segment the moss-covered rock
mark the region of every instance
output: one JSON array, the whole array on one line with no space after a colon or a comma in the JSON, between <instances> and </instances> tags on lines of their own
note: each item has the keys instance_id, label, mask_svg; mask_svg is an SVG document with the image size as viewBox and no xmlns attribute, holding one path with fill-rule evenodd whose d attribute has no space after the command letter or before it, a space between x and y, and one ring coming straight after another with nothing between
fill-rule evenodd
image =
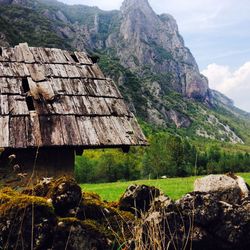
<instances>
[{"instance_id":1,"label":"moss-covered rock","mask_svg":"<svg viewBox=\"0 0 250 250\"><path fill-rule=\"evenodd\" d=\"M64 218L59 220L54 234L54 239L52 249L54 250L69 249L74 250L81 249L85 249L106 250L111 249L106 236L98 227L93 221L81 221L75 218Z\"/></svg>"},{"instance_id":2,"label":"moss-covered rock","mask_svg":"<svg viewBox=\"0 0 250 250\"><path fill-rule=\"evenodd\" d=\"M46 178L41 180L33 187L26 188L21 192L24 194L33 195L41 197L44 197L48 199L52 202L56 214L62 217L67 217L71 209L76 208L81 203L82 197L82 191L80 187L73 178L64 176L54 180Z\"/></svg>"},{"instance_id":3,"label":"moss-covered rock","mask_svg":"<svg viewBox=\"0 0 250 250\"><path fill-rule=\"evenodd\" d=\"M52 206L46 199L38 197L25 195L21 194L10 189L5 189L0 191L0 225L1 243L0 248L7 249L45 249L49 248L53 238L53 234L57 219L54 213L54 210Z\"/></svg>"},{"instance_id":4,"label":"moss-covered rock","mask_svg":"<svg viewBox=\"0 0 250 250\"><path fill-rule=\"evenodd\" d=\"M135 217L132 213L124 211L120 211L116 203L103 202L98 194L87 192L83 192L74 179L66 177L62 177L55 180L44 179L40 181L32 187L27 188L21 193L10 188L5 188L0 191L0 249L51 249L56 250L65 248L74 250L91 249L117 249L133 237L133 230L135 221Z\"/></svg>"},{"instance_id":5,"label":"moss-covered rock","mask_svg":"<svg viewBox=\"0 0 250 250\"><path fill-rule=\"evenodd\" d=\"M99 224L102 230L113 243L117 247L127 240L127 239L132 237L132 233L135 221L136 221L135 217L131 212L121 211L112 204L114 203L103 202L100 197L100 196L94 193L84 192L83 195L82 201L80 205L74 209L70 210L70 216L77 218L84 221L89 220L94 221Z\"/></svg>"},{"instance_id":6,"label":"moss-covered rock","mask_svg":"<svg viewBox=\"0 0 250 250\"><path fill-rule=\"evenodd\" d=\"M55 209L55 211L58 215L63 216L71 209L77 207L80 203L82 199L82 191L80 187L73 178L65 177L61 177L53 182L53 185L48 195L52 200L52 203Z\"/></svg>"}]
</instances>

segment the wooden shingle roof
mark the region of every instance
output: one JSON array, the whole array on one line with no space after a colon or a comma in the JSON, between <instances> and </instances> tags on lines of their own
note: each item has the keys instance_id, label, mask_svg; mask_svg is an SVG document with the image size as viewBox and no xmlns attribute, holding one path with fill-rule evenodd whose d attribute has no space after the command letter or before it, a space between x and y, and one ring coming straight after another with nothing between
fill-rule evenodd
<instances>
[{"instance_id":1,"label":"wooden shingle roof","mask_svg":"<svg viewBox=\"0 0 250 250\"><path fill-rule=\"evenodd\" d=\"M84 52L76 52L72 53L58 49L38 48L30 47L25 43L12 48L0 48L0 148L17 148L57 146L69 146L90 148L127 146L136 145L147 145L146 140L134 116L127 107L119 91L112 80L105 78L98 66L92 62Z\"/></svg>"}]
</instances>

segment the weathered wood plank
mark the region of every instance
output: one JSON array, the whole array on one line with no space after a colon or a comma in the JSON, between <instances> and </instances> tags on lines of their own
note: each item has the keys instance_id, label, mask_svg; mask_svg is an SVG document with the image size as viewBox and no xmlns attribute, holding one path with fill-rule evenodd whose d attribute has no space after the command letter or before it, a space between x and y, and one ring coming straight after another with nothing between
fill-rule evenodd
<instances>
[{"instance_id":1,"label":"weathered wood plank","mask_svg":"<svg viewBox=\"0 0 250 250\"><path fill-rule=\"evenodd\" d=\"M12 115L29 115L29 112L28 107L26 102L26 98L23 96L15 95L11 95L9 96L8 97L9 113Z\"/></svg>"},{"instance_id":2,"label":"weathered wood plank","mask_svg":"<svg viewBox=\"0 0 250 250\"><path fill-rule=\"evenodd\" d=\"M50 65L51 64L54 64L56 60L55 59L54 55L51 49L47 48L44 48L43 50L44 52L47 56L49 60Z\"/></svg>"},{"instance_id":3,"label":"weathered wood plank","mask_svg":"<svg viewBox=\"0 0 250 250\"><path fill-rule=\"evenodd\" d=\"M75 62L68 51L62 50L62 54L63 53L65 57L67 62L70 63L75 64Z\"/></svg>"},{"instance_id":4,"label":"weathered wood plank","mask_svg":"<svg viewBox=\"0 0 250 250\"><path fill-rule=\"evenodd\" d=\"M72 146L82 145L82 141L78 126L74 115L70 115L72 116L60 116L61 122L62 131L61 132L63 136L64 142L65 145Z\"/></svg>"},{"instance_id":5,"label":"weathered wood plank","mask_svg":"<svg viewBox=\"0 0 250 250\"><path fill-rule=\"evenodd\" d=\"M117 130L116 130L114 125L111 122L110 118L108 117L93 117L92 120L93 125L94 123L94 127L98 136L98 138L101 146L102 145L108 145L112 146L117 145L121 145L122 143L122 142L119 135Z\"/></svg>"},{"instance_id":6,"label":"weathered wood plank","mask_svg":"<svg viewBox=\"0 0 250 250\"><path fill-rule=\"evenodd\" d=\"M57 78L59 79L51 79L51 85L56 95L87 95L87 93L81 80L82 79L61 79Z\"/></svg>"},{"instance_id":7,"label":"weathered wood plank","mask_svg":"<svg viewBox=\"0 0 250 250\"><path fill-rule=\"evenodd\" d=\"M69 94L68 91L68 85L70 85L70 80L68 79L54 78L49 80L52 88L56 96L57 95L64 95Z\"/></svg>"},{"instance_id":8,"label":"weathered wood plank","mask_svg":"<svg viewBox=\"0 0 250 250\"><path fill-rule=\"evenodd\" d=\"M106 132L107 130L109 134L112 140L111 140L114 146L115 145L122 145L124 143L121 138L119 132L114 125L112 121L112 118L110 117L100 117L100 119L105 126L106 128Z\"/></svg>"},{"instance_id":9,"label":"weathered wood plank","mask_svg":"<svg viewBox=\"0 0 250 250\"><path fill-rule=\"evenodd\" d=\"M129 126L128 122L125 122L121 120L124 118L120 117L115 117L111 116L110 119L112 123L115 128L116 132L117 131L121 141L123 145L133 145L134 143L133 138L132 140L131 135L133 132L131 128L131 126Z\"/></svg>"},{"instance_id":10,"label":"weathered wood plank","mask_svg":"<svg viewBox=\"0 0 250 250\"><path fill-rule=\"evenodd\" d=\"M30 75L29 71L27 67L27 64L21 63L12 63L10 64L11 72L10 74L13 74L8 76L12 77L26 77Z\"/></svg>"},{"instance_id":11,"label":"weathered wood plank","mask_svg":"<svg viewBox=\"0 0 250 250\"><path fill-rule=\"evenodd\" d=\"M50 61L48 57L43 48L37 48L37 52L40 56L41 62L44 63L49 63Z\"/></svg>"},{"instance_id":12,"label":"weathered wood plank","mask_svg":"<svg viewBox=\"0 0 250 250\"><path fill-rule=\"evenodd\" d=\"M94 106L93 108L91 101L90 103L89 97L85 96L82 97L83 104L86 109L88 115L95 114L94 110Z\"/></svg>"},{"instance_id":13,"label":"weathered wood plank","mask_svg":"<svg viewBox=\"0 0 250 250\"><path fill-rule=\"evenodd\" d=\"M39 116L40 126L41 135L42 139L42 145L45 146L58 145L56 146L64 145L64 141L63 139L61 123L60 116L56 116L54 115L52 116Z\"/></svg>"},{"instance_id":14,"label":"weathered wood plank","mask_svg":"<svg viewBox=\"0 0 250 250\"><path fill-rule=\"evenodd\" d=\"M3 93L9 93L9 88L7 78L0 78L0 91L1 95Z\"/></svg>"},{"instance_id":15,"label":"weathered wood plank","mask_svg":"<svg viewBox=\"0 0 250 250\"><path fill-rule=\"evenodd\" d=\"M29 49L28 44L26 43L21 43L18 45L21 50L24 60L27 63L33 63L35 62L34 57L30 50Z\"/></svg>"},{"instance_id":16,"label":"weathered wood plank","mask_svg":"<svg viewBox=\"0 0 250 250\"><path fill-rule=\"evenodd\" d=\"M0 111L1 115L8 115L9 113L9 107L8 96L6 95L0 95Z\"/></svg>"},{"instance_id":17,"label":"weathered wood plank","mask_svg":"<svg viewBox=\"0 0 250 250\"><path fill-rule=\"evenodd\" d=\"M116 116L130 116L132 115L125 103L124 100L120 99L110 98L105 98L105 101L110 111L111 115Z\"/></svg>"},{"instance_id":18,"label":"weathered wood plank","mask_svg":"<svg viewBox=\"0 0 250 250\"><path fill-rule=\"evenodd\" d=\"M105 77L101 70L97 64L93 64L93 65L88 67L88 69L89 69L91 73L90 74L94 77L92 78L101 79L105 79Z\"/></svg>"},{"instance_id":19,"label":"weathered wood plank","mask_svg":"<svg viewBox=\"0 0 250 250\"><path fill-rule=\"evenodd\" d=\"M81 78L94 78L93 74L89 68L91 66L85 65L76 65L76 67L78 71Z\"/></svg>"},{"instance_id":20,"label":"weathered wood plank","mask_svg":"<svg viewBox=\"0 0 250 250\"><path fill-rule=\"evenodd\" d=\"M39 48L33 47L29 47L30 50L34 57L35 62L38 63L44 63L43 59L39 51Z\"/></svg>"},{"instance_id":21,"label":"weathered wood plank","mask_svg":"<svg viewBox=\"0 0 250 250\"><path fill-rule=\"evenodd\" d=\"M44 100L49 101L53 100L55 98L55 94L51 85L49 81L45 81L43 82L39 82L37 83L37 87L38 93Z\"/></svg>"},{"instance_id":22,"label":"weathered wood plank","mask_svg":"<svg viewBox=\"0 0 250 250\"><path fill-rule=\"evenodd\" d=\"M0 93L3 94L21 94L21 79L15 78L0 78Z\"/></svg>"},{"instance_id":23,"label":"weathered wood plank","mask_svg":"<svg viewBox=\"0 0 250 250\"><path fill-rule=\"evenodd\" d=\"M108 145L114 145L113 140L110 136L109 130L110 129L106 128L105 123L101 122L104 120L102 120L98 117L93 117L91 120L94 128L98 137L99 142L101 146Z\"/></svg>"},{"instance_id":24,"label":"weathered wood plank","mask_svg":"<svg viewBox=\"0 0 250 250\"><path fill-rule=\"evenodd\" d=\"M72 90L71 94L78 95L87 95L87 93L84 87L84 80L76 79L72 79L70 82L71 90Z\"/></svg>"},{"instance_id":25,"label":"weathered wood plank","mask_svg":"<svg viewBox=\"0 0 250 250\"><path fill-rule=\"evenodd\" d=\"M0 119L0 147L4 148L5 147L9 147L9 117L7 116L1 116Z\"/></svg>"},{"instance_id":26,"label":"weathered wood plank","mask_svg":"<svg viewBox=\"0 0 250 250\"><path fill-rule=\"evenodd\" d=\"M84 86L88 95L95 96L104 96L104 94L102 88L100 88L100 84L99 84L95 81L92 79L88 79L84 81Z\"/></svg>"},{"instance_id":27,"label":"weathered wood plank","mask_svg":"<svg viewBox=\"0 0 250 250\"><path fill-rule=\"evenodd\" d=\"M68 96L62 96L62 100L61 104L63 108L63 113L66 114L75 114L76 112L76 108L75 106L73 101L72 103L72 97Z\"/></svg>"},{"instance_id":28,"label":"weathered wood plank","mask_svg":"<svg viewBox=\"0 0 250 250\"><path fill-rule=\"evenodd\" d=\"M72 98L71 99L74 104L76 114L79 115L87 115L88 113L88 111L86 107L84 102L83 97L79 96L72 96Z\"/></svg>"},{"instance_id":29,"label":"weathered wood plank","mask_svg":"<svg viewBox=\"0 0 250 250\"><path fill-rule=\"evenodd\" d=\"M37 82L46 80L45 74L45 70L43 65L41 64L28 64L27 66L30 74L33 80Z\"/></svg>"},{"instance_id":30,"label":"weathered wood plank","mask_svg":"<svg viewBox=\"0 0 250 250\"><path fill-rule=\"evenodd\" d=\"M28 82L30 90L30 94L34 99L35 100L39 100L40 98L38 87L36 82L33 81L32 78L28 78Z\"/></svg>"},{"instance_id":31,"label":"weathered wood plank","mask_svg":"<svg viewBox=\"0 0 250 250\"><path fill-rule=\"evenodd\" d=\"M52 106L56 114L67 115L72 114L76 114L76 110L77 110L73 101L72 102L72 97L68 96L62 96L56 100L53 103L52 101Z\"/></svg>"},{"instance_id":32,"label":"weathered wood plank","mask_svg":"<svg viewBox=\"0 0 250 250\"><path fill-rule=\"evenodd\" d=\"M27 146L27 140L26 136L27 134L26 129L26 125L25 116L18 116L14 117L10 117L9 128L9 143L10 147L17 148L26 148Z\"/></svg>"},{"instance_id":33,"label":"weathered wood plank","mask_svg":"<svg viewBox=\"0 0 250 250\"><path fill-rule=\"evenodd\" d=\"M90 146L96 146L100 145L100 143L98 139L98 136L93 125L90 117L78 116L80 117L76 117L77 122L83 145Z\"/></svg>"},{"instance_id":34,"label":"weathered wood plank","mask_svg":"<svg viewBox=\"0 0 250 250\"><path fill-rule=\"evenodd\" d=\"M104 98L100 97L88 97L88 100L90 104L91 110L91 114L102 115L111 115L111 113L109 108L106 102L105 102ZM87 98L86 96L85 99Z\"/></svg>"},{"instance_id":35,"label":"weathered wood plank","mask_svg":"<svg viewBox=\"0 0 250 250\"><path fill-rule=\"evenodd\" d=\"M74 53L78 60L80 64L84 64L91 65L93 64L86 54L83 52L74 52Z\"/></svg>"},{"instance_id":36,"label":"weathered wood plank","mask_svg":"<svg viewBox=\"0 0 250 250\"><path fill-rule=\"evenodd\" d=\"M8 83L8 90L9 92L7 93L12 94L19 94L21 95L22 93L21 88L22 84L22 80L19 78L10 78L6 79Z\"/></svg>"},{"instance_id":37,"label":"weathered wood plank","mask_svg":"<svg viewBox=\"0 0 250 250\"><path fill-rule=\"evenodd\" d=\"M9 58L7 52L7 48L3 47L1 47L2 51L2 55L0 55L0 62L8 62L9 60Z\"/></svg>"},{"instance_id":38,"label":"weathered wood plank","mask_svg":"<svg viewBox=\"0 0 250 250\"><path fill-rule=\"evenodd\" d=\"M42 99L34 100L33 101L36 112L40 115L43 115L56 114L56 113L51 103L47 102L44 99L40 98Z\"/></svg>"},{"instance_id":39,"label":"weathered wood plank","mask_svg":"<svg viewBox=\"0 0 250 250\"><path fill-rule=\"evenodd\" d=\"M11 77L15 76L15 74L12 69L11 67L12 63L6 62L2 63L0 63L0 77Z\"/></svg>"},{"instance_id":40,"label":"weathered wood plank","mask_svg":"<svg viewBox=\"0 0 250 250\"><path fill-rule=\"evenodd\" d=\"M27 146L32 147L38 147L42 146L42 139L41 135L39 118L37 113L35 112L30 112L30 116L26 117L25 122L26 120L26 126L27 136L26 134L27 142Z\"/></svg>"},{"instance_id":41,"label":"weathered wood plank","mask_svg":"<svg viewBox=\"0 0 250 250\"><path fill-rule=\"evenodd\" d=\"M16 61L19 62L24 62L24 59L21 48L19 46L15 46L14 49L15 54L16 58Z\"/></svg>"},{"instance_id":42,"label":"weathered wood plank","mask_svg":"<svg viewBox=\"0 0 250 250\"><path fill-rule=\"evenodd\" d=\"M61 49L52 48L51 51L52 55L53 54L55 64L56 63L67 64L68 62L68 61L64 55Z\"/></svg>"},{"instance_id":43,"label":"weathered wood plank","mask_svg":"<svg viewBox=\"0 0 250 250\"><path fill-rule=\"evenodd\" d=\"M64 65L64 68L67 73L67 76L70 78L79 78L81 76L76 66L74 65Z\"/></svg>"},{"instance_id":44,"label":"weathered wood plank","mask_svg":"<svg viewBox=\"0 0 250 250\"><path fill-rule=\"evenodd\" d=\"M130 123L132 128L134 132L134 135L137 139L137 144L140 145L148 145L148 144L147 140L142 131L135 116L134 115L131 119L130 117Z\"/></svg>"},{"instance_id":45,"label":"weathered wood plank","mask_svg":"<svg viewBox=\"0 0 250 250\"><path fill-rule=\"evenodd\" d=\"M51 77L60 77L67 78L68 76L66 71L63 65L57 64L45 64L46 72L46 76Z\"/></svg>"},{"instance_id":46,"label":"weathered wood plank","mask_svg":"<svg viewBox=\"0 0 250 250\"><path fill-rule=\"evenodd\" d=\"M8 61L12 62L16 62L17 61L14 48L6 48L2 54L3 54L6 59L8 58Z\"/></svg>"}]
</instances>

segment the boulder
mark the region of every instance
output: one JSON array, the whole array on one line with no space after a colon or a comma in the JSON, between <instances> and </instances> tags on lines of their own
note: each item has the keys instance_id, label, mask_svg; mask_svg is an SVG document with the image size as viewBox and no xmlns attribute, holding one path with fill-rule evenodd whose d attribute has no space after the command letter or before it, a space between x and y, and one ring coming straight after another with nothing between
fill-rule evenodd
<instances>
[{"instance_id":1,"label":"boulder","mask_svg":"<svg viewBox=\"0 0 250 250\"><path fill-rule=\"evenodd\" d=\"M107 238L104 233L102 233L99 226L93 221L86 221L84 222L74 218L66 218L58 221L57 226L55 230L53 243L52 250L59 250L64 249L79 250L83 249L90 250L94 249L95 250L107 250L113 248L109 244Z\"/></svg>"},{"instance_id":2,"label":"boulder","mask_svg":"<svg viewBox=\"0 0 250 250\"><path fill-rule=\"evenodd\" d=\"M4 189L0 191L0 249L32 249L43 249L49 249L53 240L54 228L57 221L56 215L54 214L52 205L43 198L32 196L23 195L10 189Z\"/></svg>"},{"instance_id":3,"label":"boulder","mask_svg":"<svg viewBox=\"0 0 250 250\"><path fill-rule=\"evenodd\" d=\"M181 249L214 250L212 249L229 250L240 249L242 250L249 249L250 243L250 199L247 192L243 195L245 183L243 179L230 176L215 176L214 180L211 175L202 179L203 181L209 179L208 185L204 184L200 185L206 192L195 191L185 195L180 199L174 202L167 198L163 199L161 195L153 200L149 209L145 212L140 220L137 230L137 238L135 244L135 248L150 249ZM238 190L232 193L230 195L230 190ZM225 179L226 185L222 185ZM244 184L241 188L242 183Z\"/></svg>"},{"instance_id":4,"label":"boulder","mask_svg":"<svg viewBox=\"0 0 250 250\"><path fill-rule=\"evenodd\" d=\"M82 199L82 192L81 188L76 182L74 179L65 177L61 177L53 182L53 185L48 194L49 199L50 198L55 209L56 214L62 216L66 215L69 211L70 210L78 206L80 203Z\"/></svg>"},{"instance_id":5,"label":"boulder","mask_svg":"<svg viewBox=\"0 0 250 250\"><path fill-rule=\"evenodd\" d=\"M176 201L175 205L176 205L178 210L183 218L192 218L192 222L197 225L201 226L205 226L210 224L216 221L220 215L220 204L218 203L218 199L213 194L197 192L193 192L188 194L187 194L180 199Z\"/></svg>"},{"instance_id":6,"label":"boulder","mask_svg":"<svg viewBox=\"0 0 250 250\"><path fill-rule=\"evenodd\" d=\"M194 191L197 192L203 192L213 194L217 196L219 200L226 202L230 204L240 204L242 199L243 198L248 196L249 195L249 191L247 186L245 182L241 177L230 174L228 175L210 175L196 180L194 184Z\"/></svg>"},{"instance_id":7,"label":"boulder","mask_svg":"<svg viewBox=\"0 0 250 250\"><path fill-rule=\"evenodd\" d=\"M136 185L136 184L128 187L122 197L120 198L119 203L119 208L122 210L131 212L140 216L141 213L148 211L150 207L152 202L155 198L159 197L161 193L160 190L154 187L150 187L145 185Z\"/></svg>"}]
</instances>

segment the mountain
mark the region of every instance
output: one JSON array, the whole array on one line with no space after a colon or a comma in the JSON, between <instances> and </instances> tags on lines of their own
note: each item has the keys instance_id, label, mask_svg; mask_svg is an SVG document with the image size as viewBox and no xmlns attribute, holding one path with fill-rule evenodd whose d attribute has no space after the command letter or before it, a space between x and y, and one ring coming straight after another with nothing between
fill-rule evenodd
<instances>
[{"instance_id":1,"label":"mountain","mask_svg":"<svg viewBox=\"0 0 250 250\"><path fill-rule=\"evenodd\" d=\"M185 46L184 41L179 32L177 24L174 18L168 14L157 15L146 0L124 0L120 11L103 11L98 8L81 5L70 6L54 0L0 0L0 46L14 45L25 40L32 46L43 46L70 49L86 50L92 56L99 60L99 64L107 75L115 80L131 108L142 121L146 122L152 126L189 136L198 136L236 143L250 143L250 115L234 107L232 101L220 93L209 88L208 80L200 73L196 61L189 49Z\"/></svg>"}]
</instances>

